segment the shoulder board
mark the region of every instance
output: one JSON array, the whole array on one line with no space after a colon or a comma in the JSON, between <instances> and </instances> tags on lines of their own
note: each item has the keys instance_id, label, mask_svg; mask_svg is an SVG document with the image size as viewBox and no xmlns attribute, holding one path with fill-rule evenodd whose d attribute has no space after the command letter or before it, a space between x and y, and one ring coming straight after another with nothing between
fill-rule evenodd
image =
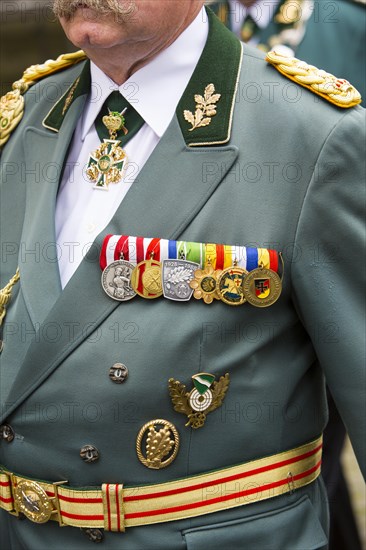
<instances>
[{"instance_id":1,"label":"shoulder board","mask_svg":"<svg viewBox=\"0 0 366 550\"><path fill-rule=\"evenodd\" d=\"M77 63L85 59L87 55L81 50L73 53L62 54L55 60L48 60L42 64L33 65L25 70L21 79L13 83L12 90L0 98L0 147L2 147L8 140L12 132L19 123L23 116L24 110L24 101L23 94L33 85L39 80L49 75L64 69Z\"/></svg>"},{"instance_id":2,"label":"shoulder board","mask_svg":"<svg viewBox=\"0 0 366 550\"><path fill-rule=\"evenodd\" d=\"M343 108L350 108L360 104L362 100L361 95L346 79L338 78L327 72L310 65L305 62L293 57L287 57L274 51L271 51L267 54L266 61L272 65L283 75L337 106Z\"/></svg>"}]
</instances>

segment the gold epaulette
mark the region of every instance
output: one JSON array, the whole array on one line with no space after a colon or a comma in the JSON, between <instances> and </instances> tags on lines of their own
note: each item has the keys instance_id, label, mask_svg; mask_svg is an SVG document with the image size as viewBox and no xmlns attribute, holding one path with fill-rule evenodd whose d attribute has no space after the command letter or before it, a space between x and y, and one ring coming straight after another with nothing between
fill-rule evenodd
<instances>
[{"instance_id":1,"label":"gold epaulette","mask_svg":"<svg viewBox=\"0 0 366 550\"><path fill-rule=\"evenodd\" d=\"M361 103L362 100L360 92L345 79L338 78L327 72L310 65L305 62L293 57L287 57L274 51L271 51L267 54L266 61L274 66L283 75L337 106L343 108L348 108L353 107Z\"/></svg>"},{"instance_id":2,"label":"gold epaulette","mask_svg":"<svg viewBox=\"0 0 366 550\"><path fill-rule=\"evenodd\" d=\"M47 60L45 63L31 66L25 70L21 79L13 83L12 90L0 98L0 148L4 145L10 137L11 133L16 127L22 118L24 111L24 101L23 94L34 84L39 80L51 74L59 71L75 64L85 59L87 55L81 50L73 53L62 54L55 60Z\"/></svg>"}]
</instances>

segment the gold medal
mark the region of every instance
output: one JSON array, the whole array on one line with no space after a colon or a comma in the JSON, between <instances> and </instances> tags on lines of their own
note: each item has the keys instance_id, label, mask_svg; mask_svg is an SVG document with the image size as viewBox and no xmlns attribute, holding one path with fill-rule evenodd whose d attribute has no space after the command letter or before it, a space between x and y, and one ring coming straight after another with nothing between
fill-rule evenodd
<instances>
[{"instance_id":1,"label":"gold medal","mask_svg":"<svg viewBox=\"0 0 366 550\"><path fill-rule=\"evenodd\" d=\"M219 277L218 282L218 293L222 301L227 304L235 306L243 304L246 300L243 290L243 283L245 278L248 273L245 269L238 267L234 262L234 265L224 270Z\"/></svg>"},{"instance_id":2,"label":"gold medal","mask_svg":"<svg viewBox=\"0 0 366 550\"><path fill-rule=\"evenodd\" d=\"M151 259L140 262L133 271L131 277L131 285L135 292L140 296L147 299L154 299L159 297L163 294L162 273L162 267L161 263L151 258Z\"/></svg>"},{"instance_id":3,"label":"gold medal","mask_svg":"<svg viewBox=\"0 0 366 550\"><path fill-rule=\"evenodd\" d=\"M190 282L190 286L194 291L193 295L195 299L203 299L205 303L209 304L213 302L214 299L219 300L218 287L217 280L222 271L213 269L212 265L209 264L205 269L199 269L195 271L194 275L194 279Z\"/></svg>"},{"instance_id":4,"label":"gold medal","mask_svg":"<svg viewBox=\"0 0 366 550\"><path fill-rule=\"evenodd\" d=\"M280 277L275 271L261 267L259 267L251 271L245 278L243 282L243 292L246 299L250 304L256 307L269 307L277 301L282 291L282 285Z\"/></svg>"}]
</instances>

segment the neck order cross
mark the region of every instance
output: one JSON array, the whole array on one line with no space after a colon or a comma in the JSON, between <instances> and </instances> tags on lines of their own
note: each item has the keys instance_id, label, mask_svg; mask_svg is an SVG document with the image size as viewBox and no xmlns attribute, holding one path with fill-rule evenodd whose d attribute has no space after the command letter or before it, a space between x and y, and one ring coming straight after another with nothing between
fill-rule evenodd
<instances>
[{"instance_id":1,"label":"neck order cross","mask_svg":"<svg viewBox=\"0 0 366 550\"><path fill-rule=\"evenodd\" d=\"M143 119L139 114L118 91L114 91L109 96L103 105L96 119L95 125L98 135L102 142L98 149L90 155L86 173L89 180L95 184L93 188L107 190L110 183L118 183L122 178L127 159L123 146L138 132L144 123Z\"/></svg>"}]
</instances>

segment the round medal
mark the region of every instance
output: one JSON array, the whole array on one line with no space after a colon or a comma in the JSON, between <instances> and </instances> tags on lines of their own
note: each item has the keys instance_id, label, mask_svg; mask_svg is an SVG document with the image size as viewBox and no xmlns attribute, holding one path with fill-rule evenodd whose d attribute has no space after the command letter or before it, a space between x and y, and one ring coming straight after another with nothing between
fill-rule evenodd
<instances>
[{"instance_id":1,"label":"round medal","mask_svg":"<svg viewBox=\"0 0 366 550\"><path fill-rule=\"evenodd\" d=\"M131 285L131 276L135 266L130 262L123 260L118 260L108 265L104 270L102 274L102 286L107 295L113 299L119 301L126 301L132 299L136 294Z\"/></svg>"},{"instance_id":2,"label":"round medal","mask_svg":"<svg viewBox=\"0 0 366 550\"><path fill-rule=\"evenodd\" d=\"M248 273L246 270L237 266L231 266L222 272L218 280L218 293L221 300L227 304L235 306L243 304L246 300L243 290L243 283L245 278Z\"/></svg>"},{"instance_id":3,"label":"round medal","mask_svg":"<svg viewBox=\"0 0 366 550\"><path fill-rule=\"evenodd\" d=\"M264 268L256 268L249 273L245 278L243 282L243 290L245 297L250 304L256 307L268 307L275 303L281 294L282 288L281 280L278 274L272 270Z\"/></svg>"},{"instance_id":4,"label":"round medal","mask_svg":"<svg viewBox=\"0 0 366 550\"><path fill-rule=\"evenodd\" d=\"M132 287L137 294L146 299L154 299L159 297L163 294L162 275L161 263L155 260L151 259L140 262L135 268L132 273L131 282Z\"/></svg>"}]
</instances>

